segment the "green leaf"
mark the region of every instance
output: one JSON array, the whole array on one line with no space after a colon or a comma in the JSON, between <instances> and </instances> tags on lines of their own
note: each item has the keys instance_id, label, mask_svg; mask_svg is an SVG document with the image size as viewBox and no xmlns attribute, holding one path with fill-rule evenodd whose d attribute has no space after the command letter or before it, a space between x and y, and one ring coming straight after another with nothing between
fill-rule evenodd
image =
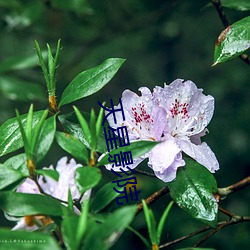
<instances>
[{"instance_id":1,"label":"green leaf","mask_svg":"<svg viewBox=\"0 0 250 250\"><path fill-rule=\"evenodd\" d=\"M83 133L82 129L78 123L77 117L76 119L73 112L72 114L63 115L59 116L59 119L65 129L71 134L80 140L86 147L90 149L90 145L87 140ZM97 141L97 146L96 151L102 153L106 152L107 150L106 142L105 138L104 133L102 130L99 135L99 137ZM87 114L84 114L84 116L87 116Z\"/></svg>"},{"instance_id":2,"label":"green leaf","mask_svg":"<svg viewBox=\"0 0 250 250\"><path fill-rule=\"evenodd\" d=\"M93 227L92 228L87 236L86 241L86 243L83 248L84 250L95 249L100 249L105 250L110 248L117 240L126 228L130 223L134 217L137 207L138 206L126 206L116 210L115 212L108 216L108 217L103 224Z\"/></svg>"},{"instance_id":3,"label":"green leaf","mask_svg":"<svg viewBox=\"0 0 250 250\"><path fill-rule=\"evenodd\" d=\"M250 47L250 16L249 16L245 18L244 18L228 27L220 34L216 43L214 53L214 62L213 66L219 63L225 62L240 55Z\"/></svg>"},{"instance_id":4,"label":"green leaf","mask_svg":"<svg viewBox=\"0 0 250 250\"><path fill-rule=\"evenodd\" d=\"M149 242L144 236L134 229L131 227L129 226L127 227L128 229L129 230L138 236L149 250L151 248L151 244Z\"/></svg>"},{"instance_id":5,"label":"green leaf","mask_svg":"<svg viewBox=\"0 0 250 250\"><path fill-rule=\"evenodd\" d=\"M154 215L151 209L149 209L145 201L143 199L142 201L143 205L143 209L146 220L147 225L148 229L148 231L152 245L155 244L157 244L157 238L156 227L156 223Z\"/></svg>"},{"instance_id":6,"label":"green leaf","mask_svg":"<svg viewBox=\"0 0 250 250\"><path fill-rule=\"evenodd\" d=\"M83 134L87 141L89 146L91 145L91 139L92 141L90 130L88 124L86 120L79 110L78 109L77 107L73 106L74 109L78 120L81 126Z\"/></svg>"},{"instance_id":7,"label":"green leaf","mask_svg":"<svg viewBox=\"0 0 250 250\"><path fill-rule=\"evenodd\" d=\"M26 101L24 102L31 101L38 101L42 102L46 100L43 88L39 85L34 83L32 83L18 79L17 79L13 77L2 76L1 78L0 76L0 93L7 98L11 100L20 101Z\"/></svg>"},{"instance_id":8,"label":"green leaf","mask_svg":"<svg viewBox=\"0 0 250 250\"><path fill-rule=\"evenodd\" d=\"M25 175L19 171L16 170L11 168L8 166L0 164L0 190L1 190L10 185L20 180L20 181L26 177L26 175Z\"/></svg>"},{"instance_id":9,"label":"green leaf","mask_svg":"<svg viewBox=\"0 0 250 250\"><path fill-rule=\"evenodd\" d=\"M8 120L0 126L0 156L2 156L6 154L14 151L22 147L23 143L20 131L18 122L16 117ZM37 111L39 112L34 112L33 117L33 127L37 124L42 115L44 111ZM27 114L25 114L20 116L23 125L24 124L25 124L27 118Z\"/></svg>"},{"instance_id":10,"label":"green leaf","mask_svg":"<svg viewBox=\"0 0 250 250\"><path fill-rule=\"evenodd\" d=\"M95 130L96 128L96 136L97 140L98 140L100 133L102 125L103 116L104 112L104 109L102 108L100 108L100 111L97 118L96 125L94 126L96 126ZM105 102L101 104L104 106L105 104Z\"/></svg>"},{"instance_id":11,"label":"green leaf","mask_svg":"<svg viewBox=\"0 0 250 250\"><path fill-rule=\"evenodd\" d=\"M90 126L91 142L91 149L94 150L96 149L97 140L96 135L96 117L94 109L91 109L90 118Z\"/></svg>"},{"instance_id":12,"label":"green leaf","mask_svg":"<svg viewBox=\"0 0 250 250\"><path fill-rule=\"evenodd\" d=\"M166 208L162 216L158 225L157 232L157 242L158 246L160 244L160 240L161 238L162 232L165 222L166 218L167 218L171 208L174 202L172 201L171 201Z\"/></svg>"},{"instance_id":13,"label":"green leaf","mask_svg":"<svg viewBox=\"0 0 250 250\"><path fill-rule=\"evenodd\" d=\"M88 219L88 201L85 201L83 204L82 212L80 216L75 216L65 217L62 223L62 231L64 242L68 249L76 250L80 249L80 244L81 246L82 239L86 231L88 222L87 217Z\"/></svg>"},{"instance_id":14,"label":"green leaf","mask_svg":"<svg viewBox=\"0 0 250 250\"><path fill-rule=\"evenodd\" d=\"M97 165L97 166L101 166L110 163L108 159L110 157L109 154L113 155L115 154L119 154L120 152L124 152L131 151L132 153L133 159L135 159L141 156L142 156L148 152L155 146L160 142L150 141L134 141L136 142L131 142L130 145L122 147L120 147L111 151L103 157Z\"/></svg>"},{"instance_id":15,"label":"green leaf","mask_svg":"<svg viewBox=\"0 0 250 250\"><path fill-rule=\"evenodd\" d=\"M67 133L61 132L56 132L56 139L61 148L63 149L70 154L76 159L82 163L83 164L88 164L88 152L85 145L81 142L75 137L74 136Z\"/></svg>"},{"instance_id":16,"label":"green leaf","mask_svg":"<svg viewBox=\"0 0 250 250\"><path fill-rule=\"evenodd\" d=\"M123 187L118 187L116 183L113 183L111 182L104 185L104 186L99 189L91 201L90 205L91 209L94 213L98 213L100 211L108 205L116 198L121 194L119 193L117 193L113 188L115 186L118 191L121 191L125 188Z\"/></svg>"},{"instance_id":17,"label":"green leaf","mask_svg":"<svg viewBox=\"0 0 250 250\"><path fill-rule=\"evenodd\" d=\"M67 0L52 0L52 5L63 10L70 11L68 10L73 11L77 13L86 14L93 14L93 10L86 0L71 0L70 2Z\"/></svg>"},{"instance_id":18,"label":"green leaf","mask_svg":"<svg viewBox=\"0 0 250 250\"><path fill-rule=\"evenodd\" d=\"M59 250L61 249L53 238L49 235L44 234L35 232L19 231L11 231L6 229L0 228L1 241L0 245L0 249L4 250L5 249L18 250L22 249L23 250L28 250L32 249L41 250Z\"/></svg>"},{"instance_id":19,"label":"green leaf","mask_svg":"<svg viewBox=\"0 0 250 250\"><path fill-rule=\"evenodd\" d=\"M32 131L33 133L31 140L31 151L34 155L36 152L36 148L39 143L39 140L41 137L40 138L41 134L42 130L43 132L44 127L43 127L45 123L45 120L48 114L48 110L44 110L44 111L41 118L38 122L37 124ZM52 119L54 119L53 117Z\"/></svg>"},{"instance_id":20,"label":"green leaf","mask_svg":"<svg viewBox=\"0 0 250 250\"><path fill-rule=\"evenodd\" d=\"M82 240L84 235L85 235L88 224L88 219L89 205L89 201L88 200L84 201L81 214L78 222L76 236L77 248L78 250L80 245Z\"/></svg>"},{"instance_id":21,"label":"green leaf","mask_svg":"<svg viewBox=\"0 0 250 250\"><path fill-rule=\"evenodd\" d=\"M39 139L37 151L37 161L39 162L45 157L51 146L53 142L55 136L56 126L56 117L54 116L44 121L44 122L41 133Z\"/></svg>"},{"instance_id":22,"label":"green leaf","mask_svg":"<svg viewBox=\"0 0 250 250\"><path fill-rule=\"evenodd\" d=\"M66 245L67 249L72 250L77 250L77 244L76 239L77 227L79 220L78 216L72 216L68 217L65 217L62 223L62 233L65 245Z\"/></svg>"},{"instance_id":23,"label":"green leaf","mask_svg":"<svg viewBox=\"0 0 250 250\"><path fill-rule=\"evenodd\" d=\"M55 170L49 169L40 169L36 170L36 172L37 174L49 177L54 180L57 181L58 181L59 177L59 173Z\"/></svg>"},{"instance_id":24,"label":"green leaf","mask_svg":"<svg viewBox=\"0 0 250 250\"><path fill-rule=\"evenodd\" d=\"M36 194L32 194L12 192L1 192L0 195L0 208L5 212L12 216L38 215L41 214L53 216L62 216L63 214L63 210L67 208L66 207L56 200L48 196Z\"/></svg>"},{"instance_id":25,"label":"green leaf","mask_svg":"<svg viewBox=\"0 0 250 250\"><path fill-rule=\"evenodd\" d=\"M102 177L102 175L100 169L93 167L81 167L76 170L75 178L78 189L81 194L82 194L89 189L95 187L100 181Z\"/></svg>"},{"instance_id":26,"label":"green leaf","mask_svg":"<svg viewBox=\"0 0 250 250\"><path fill-rule=\"evenodd\" d=\"M37 61L37 57L36 55L32 53L33 54L29 55L17 57L10 58L0 63L0 73L2 73L13 70L21 70L29 68L36 66L38 66ZM44 51L40 53L45 57L46 56L46 52Z\"/></svg>"},{"instance_id":27,"label":"green leaf","mask_svg":"<svg viewBox=\"0 0 250 250\"><path fill-rule=\"evenodd\" d=\"M29 172L27 168L26 161L27 159L25 153L17 155L16 155L10 158L4 162L4 165L9 167L10 168L17 170L27 176L29 175Z\"/></svg>"},{"instance_id":28,"label":"green leaf","mask_svg":"<svg viewBox=\"0 0 250 250\"><path fill-rule=\"evenodd\" d=\"M186 163L186 167L179 168L176 179L168 184L169 186L171 196L178 205L181 208L188 213L193 217L199 220L212 227L216 227L217 223L218 205L213 195L213 194L218 192L217 184L215 179L213 175L203 166L196 162L190 159L185 159Z\"/></svg>"},{"instance_id":29,"label":"green leaf","mask_svg":"<svg viewBox=\"0 0 250 250\"><path fill-rule=\"evenodd\" d=\"M125 60L120 58L112 58L106 60L98 66L82 72L75 77L69 84L63 92L59 106L62 106L93 94L97 92L107 84L114 76Z\"/></svg>"},{"instance_id":30,"label":"green leaf","mask_svg":"<svg viewBox=\"0 0 250 250\"><path fill-rule=\"evenodd\" d=\"M238 1L232 0L221 0L221 3L223 7L225 7L233 9L240 11L246 11L250 10L250 1L248 0L236 0Z\"/></svg>"}]
</instances>

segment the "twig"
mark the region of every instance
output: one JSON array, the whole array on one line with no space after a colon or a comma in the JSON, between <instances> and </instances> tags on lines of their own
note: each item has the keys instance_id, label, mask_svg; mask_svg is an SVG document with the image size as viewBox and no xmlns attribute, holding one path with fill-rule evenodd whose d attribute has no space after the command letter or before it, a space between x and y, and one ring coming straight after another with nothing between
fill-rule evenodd
<instances>
[{"instance_id":1,"label":"twig","mask_svg":"<svg viewBox=\"0 0 250 250\"><path fill-rule=\"evenodd\" d=\"M243 222L245 222L250 221L250 217L248 216L236 216L236 215L229 221L225 221L221 223L220 224L217 228L213 230L206 235L193 246L194 247L196 247L200 245L209 238L216 233L226 227L230 225L237 224Z\"/></svg>"},{"instance_id":2,"label":"twig","mask_svg":"<svg viewBox=\"0 0 250 250\"><path fill-rule=\"evenodd\" d=\"M231 218L234 218L232 217L236 216L227 210L221 207L218 207L219 212L220 211Z\"/></svg>"},{"instance_id":3,"label":"twig","mask_svg":"<svg viewBox=\"0 0 250 250\"><path fill-rule=\"evenodd\" d=\"M169 189L166 185L166 187L164 187L157 191L147 198L145 200L146 204L149 205L151 204L161 197L168 193L169 193ZM141 202L139 205L138 203L137 210L136 214L140 213L143 209L143 205Z\"/></svg>"},{"instance_id":4,"label":"twig","mask_svg":"<svg viewBox=\"0 0 250 250\"><path fill-rule=\"evenodd\" d=\"M211 229L211 227L209 226L202 228L198 230L187 235L181 237L172 241L166 243L159 246L159 248L164 248L178 243L194 236L204 232Z\"/></svg>"},{"instance_id":5,"label":"twig","mask_svg":"<svg viewBox=\"0 0 250 250\"><path fill-rule=\"evenodd\" d=\"M231 25L230 24L230 23L226 15L225 14L225 13L221 4L221 1L219 0L211 0L211 2L215 7L221 20L225 29L226 28ZM249 65L250 65L250 60L247 54L241 54L239 57L245 62Z\"/></svg>"},{"instance_id":6,"label":"twig","mask_svg":"<svg viewBox=\"0 0 250 250\"><path fill-rule=\"evenodd\" d=\"M224 198L230 194L234 192L238 191L250 185L250 176L247 177L236 183L224 188L219 188L218 191L219 195L223 198Z\"/></svg>"},{"instance_id":7,"label":"twig","mask_svg":"<svg viewBox=\"0 0 250 250\"><path fill-rule=\"evenodd\" d=\"M233 215L235 216L229 221L223 221L219 223L218 222L218 227L210 232L205 236L198 242L195 245L195 247L202 243L203 242L211 236L222 229L230 225L234 224L238 224L238 223L250 221L250 217L245 216L245 217ZM208 226L207 226L189 234L181 237L172 241L166 243L159 246L159 248L165 248L183 241L194 236L202 233L212 229L212 227Z\"/></svg>"},{"instance_id":8,"label":"twig","mask_svg":"<svg viewBox=\"0 0 250 250\"><path fill-rule=\"evenodd\" d=\"M155 174L147 172L140 170L135 169L132 171L136 171L134 172L147 176L157 178L155 175Z\"/></svg>"},{"instance_id":9,"label":"twig","mask_svg":"<svg viewBox=\"0 0 250 250\"><path fill-rule=\"evenodd\" d=\"M38 188L40 193L44 195L46 195L62 203L68 204L68 202L55 197L45 192L44 191L40 185L36 178L34 179L32 179L36 184Z\"/></svg>"}]
</instances>

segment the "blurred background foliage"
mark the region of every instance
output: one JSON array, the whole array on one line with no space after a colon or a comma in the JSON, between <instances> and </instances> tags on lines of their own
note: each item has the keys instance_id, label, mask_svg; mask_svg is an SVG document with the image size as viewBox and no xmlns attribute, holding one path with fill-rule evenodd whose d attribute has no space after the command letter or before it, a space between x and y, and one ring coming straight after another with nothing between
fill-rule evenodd
<instances>
[{"instance_id":1,"label":"blurred background foliage","mask_svg":"<svg viewBox=\"0 0 250 250\"><path fill-rule=\"evenodd\" d=\"M62 40L62 48L59 58L59 67L57 73L57 96L60 97L63 90L67 85L80 71L96 66L109 57L121 57L127 60L113 80L100 92L76 103L79 109L88 112L92 106L99 111L98 101L108 101L111 97L116 104L125 88L137 91L140 86L146 86L151 89L156 85L168 84L176 78L191 79L208 94L215 96L216 104L214 116L208 128L210 132L205 139L215 153L220 163L220 170L215 175L220 188L238 181L250 174L250 162L249 158L250 144L250 116L249 107L250 103L249 66L237 58L227 63L212 68L214 44L223 27L215 9L211 7L205 7L209 1L153 0L26 0L0 0L0 117L0 124L15 115L14 111L17 107L21 113L26 113L30 102L34 102L36 110L46 108L46 99L45 86L41 70L38 66L33 40L37 39L42 48L46 50L46 42L55 48L58 38ZM249 245L249 222L225 229L210 239L203 245L219 249L247 249ZM181 236L203 226L174 206L167 221L162 241L166 242ZM221 202L221 206L236 214L246 215L250 212L249 193L245 190L232 195L226 200ZM146 177L138 176L142 199L165 185L161 181ZM112 249L144 249L137 237L127 231ZM61 156L65 154L55 143L41 167L56 163ZM151 207L159 218L170 199L164 196ZM231 23L249 15L249 12L238 12L225 9ZM133 224L142 233L147 234L143 214L139 214ZM62 112L73 112L72 106L62 107ZM147 169L144 162L141 167ZM104 170L104 174L113 177ZM192 238L190 245L195 242ZM177 246L189 245L185 243Z\"/></svg>"}]
</instances>

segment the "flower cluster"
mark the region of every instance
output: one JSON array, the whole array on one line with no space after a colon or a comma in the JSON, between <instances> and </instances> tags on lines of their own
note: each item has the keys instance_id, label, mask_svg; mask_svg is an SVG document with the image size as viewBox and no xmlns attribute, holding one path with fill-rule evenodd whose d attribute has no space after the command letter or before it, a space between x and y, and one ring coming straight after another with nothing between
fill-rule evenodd
<instances>
[{"instance_id":1,"label":"flower cluster","mask_svg":"<svg viewBox=\"0 0 250 250\"><path fill-rule=\"evenodd\" d=\"M206 167L212 173L219 169L219 164L214 154L210 148L205 142L201 142L201 137L205 135L207 126L211 119L214 111L214 98L209 95L204 95L202 89L198 89L192 81L185 81L181 79L177 79L169 85L162 87L156 86L152 93L148 88L144 87L140 88L141 96L129 90L124 91L121 98L126 119L123 121L121 114L116 113L117 124L115 124L113 119L109 117L107 118L111 127L116 128L123 126L127 127L129 137L130 141L145 140L162 141L144 156L134 160L134 164L129 167L134 168L146 158L149 158L148 165L154 172L157 177L165 182L169 182L175 179L177 168L185 165L182 154L184 152L199 163ZM113 165L110 164L105 167L110 170ZM114 171L119 171L119 168L114 167ZM114 108L120 108L120 103L119 105Z\"/></svg>"},{"instance_id":2,"label":"flower cluster","mask_svg":"<svg viewBox=\"0 0 250 250\"><path fill-rule=\"evenodd\" d=\"M43 168L46 169L55 170L59 173L59 177L57 181L49 177L45 176L40 176L38 179L38 183L42 189L44 193L52 196L62 201L67 202L68 198L68 190L70 190L73 199L77 199L81 196L77 188L76 183L74 179L75 172L78 167L81 167L81 165L76 163L74 159L72 159L67 163L67 157L64 157L59 160L55 169L52 165L48 168ZM52 222L49 217L41 216L25 216L19 220L16 226L11 230L22 230L33 231L38 229L38 225L42 226L48 224ZM26 193L37 194L41 194L36 183L28 178L17 188L17 192ZM82 202L89 198L91 190L87 190L84 194L80 202Z\"/></svg>"}]
</instances>

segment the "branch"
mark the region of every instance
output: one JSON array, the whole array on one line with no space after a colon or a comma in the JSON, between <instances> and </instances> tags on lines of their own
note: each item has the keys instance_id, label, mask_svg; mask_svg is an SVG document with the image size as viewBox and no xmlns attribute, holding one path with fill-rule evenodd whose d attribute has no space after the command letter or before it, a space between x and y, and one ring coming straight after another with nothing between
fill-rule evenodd
<instances>
[{"instance_id":1,"label":"branch","mask_svg":"<svg viewBox=\"0 0 250 250\"><path fill-rule=\"evenodd\" d=\"M145 200L146 204L149 205L153 203L161 197L168 193L169 193L169 188L166 186L157 191L147 198ZM138 203L136 214L140 213L143 209L143 205L141 202L139 205Z\"/></svg>"},{"instance_id":2,"label":"branch","mask_svg":"<svg viewBox=\"0 0 250 250\"><path fill-rule=\"evenodd\" d=\"M220 0L211 0L211 2L215 7L221 20L225 29L226 28L231 25L230 24L230 23L226 15L225 14L225 13L221 4ZM247 54L241 54L239 57L245 62L249 65L250 65L250 60Z\"/></svg>"},{"instance_id":3,"label":"branch","mask_svg":"<svg viewBox=\"0 0 250 250\"><path fill-rule=\"evenodd\" d=\"M135 172L140 174L143 175L151 177L157 178L155 174L147 172L141 170L137 170L135 169L132 171L136 171Z\"/></svg>"},{"instance_id":4,"label":"branch","mask_svg":"<svg viewBox=\"0 0 250 250\"><path fill-rule=\"evenodd\" d=\"M218 223L218 227L210 232L199 241L193 246L195 247L199 245L214 234L224 228L230 225L237 224L243 222L245 222L250 221L250 217L246 216L245 217L234 215L231 220ZM212 229L212 227L208 226L207 226L189 234L174 240L164 244L160 245L159 248L165 248L183 241L194 236L202 233Z\"/></svg>"},{"instance_id":5,"label":"branch","mask_svg":"<svg viewBox=\"0 0 250 250\"><path fill-rule=\"evenodd\" d=\"M218 191L219 195L223 198L224 198L230 194L234 192L238 191L250 185L250 176L247 177L236 183L224 188L219 188Z\"/></svg>"},{"instance_id":6,"label":"branch","mask_svg":"<svg viewBox=\"0 0 250 250\"><path fill-rule=\"evenodd\" d=\"M230 225L237 224L243 222L245 222L250 221L250 217L248 216L239 216L235 215L231 220L227 221L221 222L218 227L210 232L206 235L193 246L196 247L203 243L205 241L210 237L219 231L226 227Z\"/></svg>"}]
</instances>

